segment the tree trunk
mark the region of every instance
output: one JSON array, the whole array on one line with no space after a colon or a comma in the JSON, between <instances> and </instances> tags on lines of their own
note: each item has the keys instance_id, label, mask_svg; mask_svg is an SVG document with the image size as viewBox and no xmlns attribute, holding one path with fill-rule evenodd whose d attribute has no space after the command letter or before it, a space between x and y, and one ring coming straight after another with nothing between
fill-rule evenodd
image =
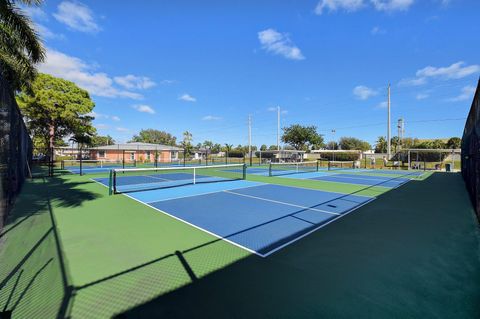
<instances>
[{"instance_id":1,"label":"tree trunk","mask_svg":"<svg viewBox=\"0 0 480 319\"><path fill-rule=\"evenodd\" d=\"M49 169L49 176L53 176L54 156L54 147L55 129L55 125L53 120L52 120L49 126L49 161L48 165Z\"/></svg>"}]
</instances>

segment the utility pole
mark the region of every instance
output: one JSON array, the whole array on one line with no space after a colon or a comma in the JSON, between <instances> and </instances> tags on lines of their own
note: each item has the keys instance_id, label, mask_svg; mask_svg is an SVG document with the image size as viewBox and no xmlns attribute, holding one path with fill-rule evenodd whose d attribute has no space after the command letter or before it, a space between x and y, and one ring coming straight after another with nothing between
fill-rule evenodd
<instances>
[{"instance_id":1,"label":"utility pole","mask_svg":"<svg viewBox=\"0 0 480 319\"><path fill-rule=\"evenodd\" d=\"M280 151L280 106L277 106L277 151Z\"/></svg>"},{"instance_id":2,"label":"utility pole","mask_svg":"<svg viewBox=\"0 0 480 319\"><path fill-rule=\"evenodd\" d=\"M399 142L398 140L399 145L399 149L403 149L402 148L404 136L404 123L403 118L399 118L401 119L398 119L397 130L398 128L398 136Z\"/></svg>"},{"instance_id":3,"label":"utility pole","mask_svg":"<svg viewBox=\"0 0 480 319\"><path fill-rule=\"evenodd\" d=\"M387 160L390 160L391 156L391 124L390 126L391 118L391 114L390 87L390 83L388 86L388 109L387 136Z\"/></svg>"},{"instance_id":4,"label":"utility pole","mask_svg":"<svg viewBox=\"0 0 480 319\"><path fill-rule=\"evenodd\" d=\"M249 156L250 166L252 166L252 154L251 137L251 123L252 125L251 115L249 115L248 118L248 141L249 145L248 148Z\"/></svg>"},{"instance_id":5,"label":"utility pole","mask_svg":"<svg viewBox=\"0 0 480 319\"><path fill-rule=\"evenodd\" d=\"M336 147L335 136L336 131L337 130L333 129L330 131L332 132L333 140L332 142L333 146L333 161L335 161L335 151Z\"/></svg>"}]
</instances>

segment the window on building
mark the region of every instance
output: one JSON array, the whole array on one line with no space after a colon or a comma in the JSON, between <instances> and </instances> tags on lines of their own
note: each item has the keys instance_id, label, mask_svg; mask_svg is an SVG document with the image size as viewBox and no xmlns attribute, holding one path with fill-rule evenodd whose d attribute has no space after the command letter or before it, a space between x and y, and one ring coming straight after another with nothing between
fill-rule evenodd
<instances>
[{"instance_id":1,"label":"window on building","mask_svg":"<svg viewBox=\"0 0 480 319\"><path fill-rule=\"evenodd\" d=\"M98 151L98 157L101 158L105 158L106 157L106 153L103 149L103 151Z\"/></svg>"},{"instance_id":2,"label":"window on building","mask_svg":"<svg viewBox=\"0 0 480 319\"><path fill-rule=\"evenodd\" d=\"M133 152L131 153L130 154L130 160L134 161L135 159L135 153Z\"/></svg>"},{"instance_id":3,"label":"window on building","mask_svg":"<svg viewBox=\"0 0 480 319\"><path fill-rule=\"evenodd\" d=\"M173 159L177 159L178 157L178 152L176 151L172 151L171 154L171 158Z\"/></svg>"},{"instance_id":4,"label":"window on building","mask_svg":"<svg viewBox=\"0 0 480 319\"><path fill-rule=\"evenodd\" d=\"M151 152L150 151L146 151L145 154L146 160L150 160L151 154Z\"/></svg>"}]
</instances>

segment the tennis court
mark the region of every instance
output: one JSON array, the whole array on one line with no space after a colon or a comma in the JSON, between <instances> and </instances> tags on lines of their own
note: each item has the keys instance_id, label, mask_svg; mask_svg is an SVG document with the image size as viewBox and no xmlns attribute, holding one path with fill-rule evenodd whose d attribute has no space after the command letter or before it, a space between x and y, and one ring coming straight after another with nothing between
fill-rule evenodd
<instances>
[{"instance_id":1,"label":"tennis court","mask_svg":"<svg viewBox=\"0 0 480 319\"><path fill-rule=\"evenodd\" d=\"M123 193L130 198L161 212L260 256L265 257L373 200L374 197L362 196L255 182L244 180L244 173L239 173L243 165L223 165L214 167L116 170L114 177L114 193ZM107 178L98 178L94 180L110 188L113 180Z\"/></svg>"},{"instance_id":2,"label":"tennis court","mask_svg":"<svg viewBox=\"0 0 480 319\"><path fill-rule=\"evenodd\" d=\"M305 179L343 183L370 186L379 186L389 188L393 188L398 187L410 181L411 177L415 176L408 173L399 174L395 176L365 175L360 172L356 173L338 173L316 172L312 172L308 173L299 173L279 176L283 178Z\"/></svg>"}]
</instances>

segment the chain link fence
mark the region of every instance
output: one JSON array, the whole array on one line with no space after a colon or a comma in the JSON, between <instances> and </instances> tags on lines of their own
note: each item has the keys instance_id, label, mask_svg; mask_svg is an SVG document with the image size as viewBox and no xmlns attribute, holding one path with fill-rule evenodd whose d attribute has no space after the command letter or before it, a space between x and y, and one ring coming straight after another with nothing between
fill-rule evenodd
<instances>
[{"instance_id":1,"label":"chain link fence","mask_svg":"<svg viewBox=\"0 0 480 319\"><path fill-rule=\"evenodd\" d=\"M2 76L0 71L0 170L0 230L3 229L4 222L16 196L19 192L26 177L30 175L30 160L32 157L32 143L21 114L15 100L14 94L6 80Z\"/></svg>"},{"instance_id":2,"label":"chain link fence","mask_svg":"<svg viewBox=\"0 0 480 319\"><path fill-rule=\"evenodd\" d=\"M474 98L465 126L462 139L462 156L461 158L462 174L466 184L467 189L469 193L477 214L477 216L480 220L480 79L479 81Z\"/></svg>"}]
</instances>

